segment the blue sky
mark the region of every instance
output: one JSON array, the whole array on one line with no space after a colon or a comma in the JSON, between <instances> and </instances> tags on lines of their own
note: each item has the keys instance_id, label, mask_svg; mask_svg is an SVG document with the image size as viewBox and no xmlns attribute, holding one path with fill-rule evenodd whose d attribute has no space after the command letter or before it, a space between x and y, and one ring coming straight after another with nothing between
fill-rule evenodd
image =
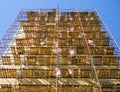
<instances>
[{"instance_id":1,"label":"blue sky","mask_svg":"<svg viewBox=\"0 0 120 92\"><path fill-rule=\"evenodd\" d=\"M58 5L61 8L70 9L68 8L83 9L92 9L96 8L100 14L108 28L109 28L113 36L119 45L120 45L120 32L119 28L120 24L120 11L119 7L120 3L120 0L1 0L0 3L0 38L2 37L5 32L9 27L16 17L18 13L19 13L21 9L28 9L45 8L56 8Z\"/></svg>"}]
</instances>

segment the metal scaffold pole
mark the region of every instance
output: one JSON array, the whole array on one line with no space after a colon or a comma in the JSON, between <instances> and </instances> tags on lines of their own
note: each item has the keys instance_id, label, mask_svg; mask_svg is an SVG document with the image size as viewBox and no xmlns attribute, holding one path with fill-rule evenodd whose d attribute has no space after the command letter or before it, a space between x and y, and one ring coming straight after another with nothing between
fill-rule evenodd
<instances>
[{"instance_id":1,"label":"metal scaffold pole","mask_svg":"<svg viewBox=\"0 0 120 92\"><path fill-rule=\"evenodd\" d=\"M56 22L57 26L57 33L58 31L57 36L56 42L58 42L59 31L59 7L57 7L57 15L56 13L57 17L57 24ZM58 90L58 78L57 74L58 70L56 70L56 92L60 92ZM59 53L57 53L57 59L56 64L56 68L59 69L59 65L58 67L59 63ZM58 44L60 43L56 43Z\"/></svg>"}]
</instances>

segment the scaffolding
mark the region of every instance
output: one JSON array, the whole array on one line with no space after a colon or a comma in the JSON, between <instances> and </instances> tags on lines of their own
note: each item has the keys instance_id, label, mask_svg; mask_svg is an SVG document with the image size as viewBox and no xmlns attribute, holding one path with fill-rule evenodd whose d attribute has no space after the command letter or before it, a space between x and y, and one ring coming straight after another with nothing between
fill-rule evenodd
<instances>
[{"instance_id":1,"label":"scaffolding","mask_svg":"<svg viewBox=\"0 0 120 92\"><path fill-rule=\"evenodd\" d=\"M120 60L119 53L120 50L119 47L112 36L110 32L105 25L100 17L100 16L96 10L87 10L83 11L64 9L60 9L49 9L27 10L22 10L18 15L14 22L4 36L0 42L0 59L1 63L0 70L0 91L3 92L120 92L120 69L119 64Z\"/></svg>"}]
</instances>

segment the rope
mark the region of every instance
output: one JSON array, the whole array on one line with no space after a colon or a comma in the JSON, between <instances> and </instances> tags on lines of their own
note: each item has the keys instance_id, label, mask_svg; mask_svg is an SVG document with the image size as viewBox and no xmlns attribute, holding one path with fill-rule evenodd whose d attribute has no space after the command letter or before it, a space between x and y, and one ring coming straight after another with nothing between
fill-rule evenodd
<instances>
[{"instance_id":1,"label":"rope","mask_svg":"<svg viewBox=\"0 0 120 92\"><path fill-rule=\"evenodd\" d=\"M94 72L94 75L96 80L98 84L97 86L100 88L98 88L99 92L102 92L100 85L100 83L98 79L98 78L95 67L93 62L93 58L90 51L90 46L89 48L88 42L85 35L84 29L82 25L81 18L80 19L79 14L78 12L78 17L81 31L82 31L83 36L85 43L86 50L88 55L89 56L88 61L90 60L90 63Z\"/></svg>"}]
</instances>

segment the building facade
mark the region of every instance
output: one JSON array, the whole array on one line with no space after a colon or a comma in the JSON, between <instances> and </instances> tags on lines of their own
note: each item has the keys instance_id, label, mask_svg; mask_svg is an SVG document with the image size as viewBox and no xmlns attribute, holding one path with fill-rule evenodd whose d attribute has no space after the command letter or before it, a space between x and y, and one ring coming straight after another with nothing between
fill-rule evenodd
<instances>
[{"instance_id":1,"label":"building facade","mask_svg":"<svg viewBox=\"0 0 120 92\"><path fill-rule=\"evenodd\" d=\"M0 49L1 51L0 58L1 62L0 73L0 92L120 92L120 76L119 59L120 61L119 55L119 51L118 47L116 43L110 34L109 31L104 24L102 20L98 14L95 10L88 10L82 11L72 10L50 9L41 9L37 10L25 10L21 11L17 18L6 33L1 41Z\"/></svg>"}]
</instances>

